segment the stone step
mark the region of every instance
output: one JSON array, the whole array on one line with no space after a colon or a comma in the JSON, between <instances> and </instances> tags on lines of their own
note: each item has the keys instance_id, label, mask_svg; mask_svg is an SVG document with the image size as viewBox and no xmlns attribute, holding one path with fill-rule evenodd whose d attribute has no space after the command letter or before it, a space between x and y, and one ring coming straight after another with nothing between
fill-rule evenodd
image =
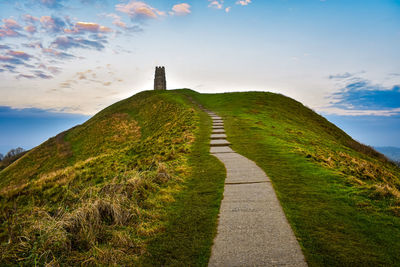
<instances>
[{"instance_id":1,"label":"stone step","mask_svg":"<svg viewBox=\"0 0 400 267\"><path fill-rule=\"evenodd\" d=\"M215 123L217 122L213 122L213 124L211 125L216 126L223 126L224 124L220 122Z\"/></svg>"},{"instance_id":2,"label":"stone step","mask_svg":"<svg viewBox=\"0 0 400 267\"><path fill-rule=\"evenodd\" d=\"M225 132L225 130L223 129L213 129L212 132L212 134L224 134Z\"/></svg>"},{"instance_id":3,"label":"stone step","mask_svg":"<svg viewBox=\"0 0 400 267\"><path fill-rule=\"evenodd\" d=\"M221 120L223 119L219 116L209 116L213 119L211 120Z\"/></svg>"},{"instance_id":4,"label":"stone step","mask_svg":"<svg viewBox=\"0 0 400 267\"><path fill-rule=\"evenodd\" d=\"M221 119L214 119L211 121L216 122L223 122L223 120Z\"/></svg>"},{"instance_id":5,"label":"stone step","mask_svg":"<svg viewBox=\"0 0 400 267\"><path fill-rule=\"evenodd\" d=\"M228 146L216 146L214 147L210 147L210 152L211 154L226 153L234 153L234 151Z\"/></svg>"},{"instance_id":6,"label":"stone step","mask_svg":"<svg viewBox=\"0 0 400 267\"><path fill-rule=\"evenodd\" d=\"M226 134L212 134L210 137L210 139L225 139L227 138Z\"/></svg>"},{"instance_id":7,"label":"stone step","mask_svg":"<svg viewBox=\"0 0 400 267\"><path fill-rule=\"evenodd\" d=\"M211 147L220 146L228 146L230 145L230 141L229 143L228 141L224 139L225 140L212 140L210 141L210 145Z\"/></svg>"},{"instance_id":8,"label":"stone step","mask_svg":"<svg viewBox=\"0 0 400 267\"><path fill-rule=\"evenodd\" d=\"M212 129L223 129L225 128L221 125L222 126L212 126Z\"/></svg>"}]
</instances>

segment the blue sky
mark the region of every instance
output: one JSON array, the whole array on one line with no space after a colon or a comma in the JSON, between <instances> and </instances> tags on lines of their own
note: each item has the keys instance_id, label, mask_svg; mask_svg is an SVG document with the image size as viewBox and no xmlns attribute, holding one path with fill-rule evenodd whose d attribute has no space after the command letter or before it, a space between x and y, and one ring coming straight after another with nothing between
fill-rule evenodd
<instances>
[{"instance_id":1,"label":"blue sky","mask_svg":"<svg viewBox=\"0 0 400 267\"><path fill-rule=\"evenodd\" d=\"M241 0L215 0L180 1L158 0L133 1L115 0L0 0L0 106L22 115L32 110L43 111L42 119L29 124L22 120L14 120L30 132L28 125L47 125L36 131L37 141L32 140L29 144L13 135L10 126L13 116L0 122L1 139L0 152L4 153L6 149L20 145L30 148L56 133L84 120L110 104L141 91L152 88L154 65L166 65L168 89L187 87L204 93L252 90L278 92L294 98L329 118L362 142L372 145L398 145L400 104L400 1L374 0Z\"/></svg>"},{"instance_id":2,"label":"blue sky","mask_svg":"<svg viewBox=\"0 0 400 267\"><path fill-rule=\"evenodd\" d=\"M0 151L4 156L9 150L19 146L24 148L29 149L45 141L50 137L54 136L61 132L87 120L88 116L76 114L56 113L34 108L18 110L7 107L0 107L0 124L1 128L0 135Z\"/></svg>"}]
</instances>

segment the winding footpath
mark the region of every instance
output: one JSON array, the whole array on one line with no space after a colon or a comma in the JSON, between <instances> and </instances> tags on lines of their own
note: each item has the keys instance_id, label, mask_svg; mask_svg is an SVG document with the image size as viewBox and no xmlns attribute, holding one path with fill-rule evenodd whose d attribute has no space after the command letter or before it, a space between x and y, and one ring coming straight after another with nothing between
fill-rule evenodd
<instances>
[{"instance_id":1,"label":"winding footpath","mask_svg":"<svg viewBox=\"0 0 400 267\"><path fill-rule=\"evenodd\" d=\"M211 117L213 121L212 132L210 144L210 152L225 164L227 175L224 188L224 196L221 203L218 227L212 250L209 266L307 266L299 245L280 205L270 181L264 172L252 161L235 152L229 147L230 143L226 139L222 118L214 113L203 108Z\"/></svg>"}]
</instances>

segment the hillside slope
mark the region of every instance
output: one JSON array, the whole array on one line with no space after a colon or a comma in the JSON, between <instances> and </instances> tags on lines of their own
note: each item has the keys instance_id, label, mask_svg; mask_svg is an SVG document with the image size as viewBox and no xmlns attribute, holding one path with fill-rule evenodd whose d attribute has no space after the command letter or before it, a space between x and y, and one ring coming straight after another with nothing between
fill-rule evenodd
<instances>
[{"instance_id":1,"label":"hillside slope","mask_svg":"<svg viewBox=\"0 0 400 267\"><path fill-rule=\"evenodd\" d=\"M207 139L210 122L188 102L187 98L172 91L164 92L149 91L140 93L106 108L86 122L52 138L30 151L18 160L0 172L1 223L0 227L1 255L0 264L42 265L47 263L66 265L135 265L148 255L148 247L152 240L158 238L167 230L175 231L169 224L181 216L189 217L202 231L201 235L193 230L188 230L189 239L180 238L180 246L187 246L186 242L193 244L193 250L187 251L184 256L196 262L207 261L214 232L222 191L224 172L223 166L207 153ZM192 212L201 212L203 216L192 215L181 208L189 197L204 204L200 208L190 205L185 206ZM197 177L201 164L206 164L210 167L204 172L210 180ZM205 185L214 192L211 196L201 195ZM197 183L198 189L191 188ZM200 159L194 163L193 157Z\"/></svg>"},{"instance_id":2,"label":"hillside slope","mask_svg":"<svg viewBox=\"0 0 400 267\"><path fill-rule=\"evenodd\" d=\"M32 150L0 172L0 219L1 264L16 264L29 266L48 263L66 265L125 265L162 266L177 265L206 266L216 229L217 217L223 189L225 173L223 165L208 153L211 119L188 100L189 96L224 118L226 132L233 149L257 163L270 177L288 219L310 266L363 266L396 265L400 260L400 169L370 147L359 144L334 125L300 103L283 95L261 92L214 94L201 94L187 89L183 90L143 92L106 108L85 123L60 134Z\"/></svg>"},{"instance_id":3,"label":"hillside slope","mask_svg":"<svg viewBox=\"0 0 400 267\"><path fill-rule=\"evenodd\" d=\"M400 169L376 151L355 141L343 131L300 103L282 95L263 92L253 92L214 94L199 94L187 89L186 94L190 95L200 103L224 118L226 132L234 150L256 162L271 178L279 199L301 245L309 265L314 266L394 266L400 262L400 180Z\"/></svg>"}]
</instances>

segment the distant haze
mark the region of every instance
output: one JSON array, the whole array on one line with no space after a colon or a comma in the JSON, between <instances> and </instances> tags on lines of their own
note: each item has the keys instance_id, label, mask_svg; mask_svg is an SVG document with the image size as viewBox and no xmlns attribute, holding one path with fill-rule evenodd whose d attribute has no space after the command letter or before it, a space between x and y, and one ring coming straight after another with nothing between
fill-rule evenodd
<instances>
[{"instance_id":1,"label":"distant haze","mask_svg":"<svg viewBox=\"0 0 400 267\"><path fill-rule=\"evenodd\" d=\"M400 148L398 147L375 147L375 149L388 157L389 159L400 162Z\"/></svg>"}]
</instances>

